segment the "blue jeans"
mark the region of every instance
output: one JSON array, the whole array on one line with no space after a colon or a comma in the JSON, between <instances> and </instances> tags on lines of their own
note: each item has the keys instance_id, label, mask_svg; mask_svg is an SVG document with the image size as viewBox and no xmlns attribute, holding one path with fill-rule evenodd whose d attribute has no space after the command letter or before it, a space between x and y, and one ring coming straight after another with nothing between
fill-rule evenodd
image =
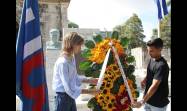
<instances>
[{"instance_id":1,"label":"blue jeans","mask_svg":"<svg viewBox=\"0 0 187 111\"><path fill-rule=\"evenodd\" d=\"M146 110L144 111L166 111L167 105L161 108L153 106L149 104L145 103L144 109Z\"/></svg>"},{"instance_id":2,"label":"blue jeans","mask_svg":"<svg viewBox=\"0 0 187 111\"><path fill-rule=\"evenodd\" d=\"M57 95L55 97L55 111L77 111L75 100L70 97L70 96L65 93L56 93Z\"/></svg>"}]
</instances>

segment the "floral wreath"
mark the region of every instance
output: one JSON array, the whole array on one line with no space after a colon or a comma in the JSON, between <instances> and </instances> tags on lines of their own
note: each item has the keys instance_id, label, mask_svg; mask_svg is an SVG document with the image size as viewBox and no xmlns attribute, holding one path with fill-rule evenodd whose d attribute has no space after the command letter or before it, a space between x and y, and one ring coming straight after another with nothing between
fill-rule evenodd
<instances>
[{"instance_id":1,"label":"floral wreath","mask_svg":"<svg viewBox=\"0 0 187 111\"><path fill-rule=\"evenodd\" d=\"M129 55L127 55L125 51L126 51L128 45L129 39L120 37L120 40L118 36L119 35L117 31L114 31L111 37L106 37L105 39L100 35L94 36L93 39L94 41L90 40L86 40L85 42L86 50L85 48L81 56L85 58L85 61L81 62L79 66L80 70L86 75L84 76L98 78L100 73L101 68L105 58L106 54L110 47L109 42L112 42L114 47L117 49L117 52L119 56L122 66L127 78L128 84L131 90L132 96L134 99L138 98L139 94L137 90L137 86L135 83L135 77L133 73L135 69L133 64L132 66L132 64L135 60L133 56ZM94 111L131 111L132 109L130 104L130 98L129 97L119 68L117 62L114 57L114 52L112 51L109 56L109 61L108 59L107 67L104 74L104 78L102 82L102 84L100 88L101 92L94 97L89 100L87 105L90 108ZM96 86L92 85L91 85L93 89Z\"/></svg>"}]
</instances>

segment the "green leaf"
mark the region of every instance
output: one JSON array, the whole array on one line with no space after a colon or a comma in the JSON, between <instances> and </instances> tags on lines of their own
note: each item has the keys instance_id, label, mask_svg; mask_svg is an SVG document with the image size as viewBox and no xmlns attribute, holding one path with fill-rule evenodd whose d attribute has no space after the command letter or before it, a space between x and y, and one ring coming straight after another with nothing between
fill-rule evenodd
<instances>
[{"instance_id":1,"label":"green leaf","mask_svg":"<svg viewBox=\"0 0 187 111\"><path fill-rule=\"evenodd\" d=\"M87 106L89 107L87 108L94 108L96 104L97 103L96 98L91 98L88 102Z\"/></svg>"},{"instance_id":2,"label":"green leaf","mask_svg":"<svg viewBox=\"0 0 187 111\"><path fill-rule=\"evenodd\" d=\"M126 59L127 62L129 63L133 63L135 61L135 57L133 56L128 56Z\"/></svg>"},{"instance_id":3,"label":"green leaf","mask_svg":"<svg viewBox=\"0 0 187 111\"><path fill-rule=\"evenodd\" d=\"M120 85L119 84L115 84L111 90L112 95L113 94L117 94L119 91Z\"/></svg>"},{"instance_id":4,"label":"green leaf","mask_svg":"<svg viewBox=\"0 0 187 111\"><path fill-rule=\"evenodd\" d=\"M98 34L99 35L94 36L93 38L96 43L98 43L102 41L102 36Z\"/></svg>"},{"instance_id":5,"label":"green leaf","mask_svg":"<svg viewBox=\"0 0 187 111\"><path fill-rule=\"evenodd\" d=\"M91 40L85 40L85 46L90 49L95 47L95 43Z\"/></svg>"},{"instance_id":6,"label":"green leaf","mask_svg":"<svg viewBox=\"0 0 187 111\"><path fill-rule=\"evenodd\" d=\"M94 111L103 111L99 105L97 102L93 110Z\"/></svg>"},{"instance_id":7,"label":"green leaf","mask_svg":"<svg viewBox=\"0 0 187 111\"><path fill-rule=\"evenodd\" d=\"M133 81L135 81L135 76L132 74L128 76L129 79Z\"/></svg>"},{"instance_id":8,"label":"green leaf","mask_svg":"<svg viewBox=\"0 0 187 111\"><path fill-rule=\"evenodd\" d=\"M92 66L88 67L84 72L85 76L88 77L98 78L100 74L100 71L98 70L93 69L93 66L92 68L93 64Z\"/></svg>"},{"instance_id":9,"label":"green leaf","mask_svg":"<svg viewBox=\"0 0 187 111\"><path fill-rule=\"evenodd\" d=\"M91 56L91 52L90 49L84 49L82 53L81 52L81 56L85 58L89 58Z\"/></svg>"},{"instance_id":10,"label":"green leaf","mask_svg":"<svg viewBox=\"0 0 187 111\"><path fill-rule=\"evenodd\" d=\"M120 85L124 84L122 76L119 77L115 80L113 84L113 88L111 89L111 93L116 94L119 92Z\"/></svg>"},{"instance_id":11,"label":"green leaf","mask_svg":"<svg viewBox=\"0 0 187 111\"><path fill-rule=\"evenodd\" d=\"M121 44L123 47L127 47L128 45L130 40L127 38L122 38L120 39L121 43Z\"/></svg>"},{"instance_id":12,"label":"green leaf","mask_svg":"<svg viewBox=\"0 0 187 111\"><path fill-rule=\"evenodd\" d=\"M95 63L91 66L93 70L100 70L102 68L102 64L99 64Z\"/></svg>"},{"instance_id":13,"label":"green leaf","mask_svg":"<svg viewBox=\"0 0 187 111\"><path fill-rule=\"evenodd\" d=\"M84 72L86 77L92 77L93 71L94 70L90 67L88 67Z\"/></svg>"},{"instance_id":14,"label":"green leaf","mask_svg":"<svg viewBox=\"0 0 187 111\"><path fill-rule=\"evenodd\" d=\"M135 70L135 69L134 65L129 65L127 69L127 73L130 74L132 74Z\"/></svg>"},{"instance_id":15,"label":"green leaf","mask_svg":"<svg viewBox=\"0 0 187 111\"><path fill-rule=\"evenodd\" d=\"M92 63L91 61L83 61L85 62L80 62L79 66L80 70L85 70L89 68Z\"/></svg>"},{"instance_id":16,"label":"green leaf","mask_svg":"<svg viewBox=\"0 0 187 111\"><path fill-rule=\"evenodd\" d=\"M112 36L111 38L114 39L118 40L119 36L119 33L117 31L113 31Z\"/></svg>"},{"instance_id":17,"label":"green leaf","mask_svg":"<svg viewBox=\"0 0 187 111\"><path fill-rule=\"evenodd\" d=\"M134 88L137 89L137 86L136 83L133 84L133 86ZM135 82L135 81L134 81Z\"/></svg>"},{"instance_id":18,"label":"green leaf","mask_svg":"<svg viewBox=\"0 0 187 111\"><path fill-rule=\"evenodd\" d=\"M102 110L98 103L97 102L96 98L94 97L95 98L91 98L88 102L87 106L89 107L87 108L90 108L94 111L102 111Z\"/></svg>"},{"instance_id":19,"label":"green leaf","mask_svg":"<svg viewBox=\"0 0 187 111\"><path fill-rule=\"evenodd\" d=\"M98 73L94 72L92 75L93 78L99 78L100 73Z\"/></svg>"},{"instance_id":20,"label":"green leaf","mask_svg":"<svg viewBox=\"0 0 187 111\"><path fill-rule=\"evenodd\" d=\"M139 96L139 92L137 91L135 91L137 99Z\"/></svg>"},{"instance_id":21,"label":"green leaf","mask_svg":"<svg viewBox=\"0 0 187 111\"><path fill-rule=\"evenodd\" d=\"M130 106L128 111L133 111L131 107Z\"/></svg>"},{"instance_id":22,"label":"green leaf","mask_svg":"<svg viewBox=\"0 0 187 111\"><path fill-rule=\"evenodd\" d=\"M124 83L124 81L122 76L121 75L117 81L119 85L125 84Z\"/></svg>"},{"instance_id":23,"label":"green leaf","mask_svg":"<svg viewBox=\"0 0 187 111\"><path fill-rule=\"evenodd\" d=\"M107 65L108 67L109 65L114 63L114 59L113 54L114 53L110 52Z\"/></svg>"}]
</instances>

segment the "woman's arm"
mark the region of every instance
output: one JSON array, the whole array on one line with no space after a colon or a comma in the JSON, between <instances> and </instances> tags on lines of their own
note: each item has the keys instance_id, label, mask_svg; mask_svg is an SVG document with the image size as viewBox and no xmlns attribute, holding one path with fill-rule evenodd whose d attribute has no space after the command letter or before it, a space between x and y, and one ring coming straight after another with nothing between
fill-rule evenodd
<instances>
[{"instance_id":1,"label":"woman's arm","mask_svg":"<svg viewBox=\"0 0 187 111\"><path fill-rule=\"evenodd\" d=\"M94 89L82 89L82 92L80 93L85 94L91 94L95 95L99 93L101 91Z\"/></svg>"},{"instance_id":2,"label":"woman's arm","mask_svg":"<svg viewBox=\"0 0 187 111\"><path fill-rule=\"evenodd\" d=\"M97 85L98 79L99 78L85 78L85 80L84 78L82 82L87 83L94 84L92 85Z\"/></svg>"},{"instance_id":3,"label":"woman's arm","mask_svg":"<svg viewBox=\"0 0 187 111\"><path fill-rule=\"evenodd\" d=\"M77 76L77 84L80 85L82 84L80 83L89 83L95 85L97 84L98 80L98 78L94 78L82 76L83 75L76 74Z\"/></svg>"}]
</instances>

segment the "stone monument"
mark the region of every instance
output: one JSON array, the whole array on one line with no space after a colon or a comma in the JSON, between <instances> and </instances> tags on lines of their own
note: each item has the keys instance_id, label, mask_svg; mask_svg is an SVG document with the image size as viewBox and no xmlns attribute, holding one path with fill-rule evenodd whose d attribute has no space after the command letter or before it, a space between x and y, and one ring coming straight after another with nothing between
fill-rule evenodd
<instances>
[{"instance_id":1,"label":"stone monument","mask_svg":"<svg viewBox=\"0 0 187 111\"><path fill-rule=\"evenodd\" d=\"M50 36L50 41L47 42L46 48L49 49L60 49L61 47L61 45L59 41L60 33L58 29L51 29L49 34Z\"/></svg>"}]
</instances>

